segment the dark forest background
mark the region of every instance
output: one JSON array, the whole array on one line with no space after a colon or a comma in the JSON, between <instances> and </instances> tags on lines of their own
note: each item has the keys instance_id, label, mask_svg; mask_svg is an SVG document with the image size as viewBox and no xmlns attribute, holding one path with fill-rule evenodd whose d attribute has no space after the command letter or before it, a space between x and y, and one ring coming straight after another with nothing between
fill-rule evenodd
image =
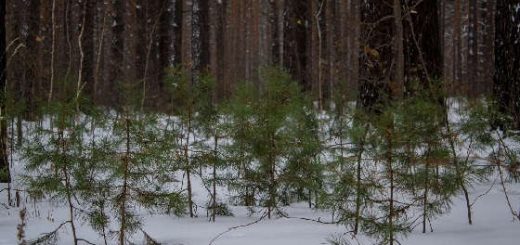
<instances>
[{"instance_id":1,"label":"dark forest background","mask_svg":"<svg viewBox=\"0 0 520 245\"><path fill-rule=\"evenodd\" d=\"M145 106L155 108L165 105L164 77L168 67L183 67L196 83L200 73L209 73L218 80L216 98L221 99L231 94L237 82L248 81L261 87L262 83L259 73L260 67L276 65L284 68L321 104L340 88L353 99L374 87L388 87L395 96L412 93L417 81L423 86L434 80L439 80L450 95L492 95L494 85L505 88L512 97L518 93L518 33L519 15L515 0L321 0L148 0L127 1L123 0L5 0L5 17L7 73L7 88L31 109L40 101L57 100L77 90L98 104L115 105L119 100L119 85L124 83L142 86ZM504 69L513 73L506 77L494 76L496 70Z\"/></svg>"}]
</instances>

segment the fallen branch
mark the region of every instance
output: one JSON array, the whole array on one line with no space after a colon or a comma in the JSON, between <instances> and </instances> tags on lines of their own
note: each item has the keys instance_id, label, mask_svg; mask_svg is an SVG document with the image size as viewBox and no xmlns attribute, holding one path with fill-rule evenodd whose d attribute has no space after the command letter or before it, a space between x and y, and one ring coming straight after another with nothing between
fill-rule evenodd
<instances>
[{"instance_id":1,"label":"fallen branch","mask_svg":"<svg viewBox=\"0 0 520 245\"><path fill-rule=\"evenodd\" d=\"M28 244L34 245L43 243L44 242L48 242L49 240L56 239L57 234L60 229L65 225L69 223L70 223L70 221L66 221L62 223L53 231L47 233L43 233L36 239L32 241L29 241Z\"/></svg>"},{"instance_id":2,"label":"fallen branch","mask_svg":"<svg viewBox=\"0 0 520 245\"><path fill-rule=\"evenodd\" d=\"M260 218L255 221L245 224L232 227L229 228L225 231L220 233L216 236L210 240L209 245L211 245L217 240L225 234L237 229L247 227L258 223L264 219L266 216L267 218L267 213L264 213Z\"/></svg>"},{"instance_id":3,"label":"fallen branch","mask_svg":"<svg viewBox=\"0 0 520 245\"><path fill-rule=\"evenodd\" d=\"M145 229L140 228L140 229L144 236L145 240L145 244L148 245L160 245L160 243L151 237L148 233L143 230Z\"/></svg>"},{"instance_id":4,"label":"fallen branch","mask_svg":"<svg viewBox=\"0 0 520 245\"><path fill-rule=\"evenodd\" d=\"M96 245L96 244L89 241L85 239L79 238L78 237L77 241L81 241L87 244L92 245Z\"/></svg>"},{"instance_id":5,"label":"fallen branch","mask_svg":"<svg viewBox=\"0 0 520 245\"><path fill-rule=\"evenodd\" d=\"M325 221L321 221L320 218L316 219L309 218L303 217L293 217L286 214L282 212L279 212L279 215L284 218L291 219L297 219L307 221L309 221L322 224L331 225L336 225L342 222L344 220L333 221L329 222Z\"/></svg>"},{"instance_id":6,"label":"fallen branch","mask_svg":"<svg viewBox=\"0 0 520 245\"><path fill-rule=\"evenodd\" d=\"M492 184L488 190L482 194L476 197L470 205L471 206L473 206L476 202L477 200L486 195L490 192L496 183L497 179L495 178Z\"/></svg>"}]
</instances>

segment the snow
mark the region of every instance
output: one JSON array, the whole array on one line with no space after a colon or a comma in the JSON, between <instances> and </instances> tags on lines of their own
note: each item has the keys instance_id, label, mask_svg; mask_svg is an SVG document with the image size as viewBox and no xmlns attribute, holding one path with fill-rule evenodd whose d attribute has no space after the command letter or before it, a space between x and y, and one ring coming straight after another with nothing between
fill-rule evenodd
<instances>
[{"instance_id":1,"label":"snow","mask_svg":"<svg viewBox=\"0 0 520 245\"><path fill-rule=\"evenodd\" d=\"M195 176L192 182L195 203L199 206L196 218L180 217L151 213L145 210L140 211L143 225L142 229L155 240L166 245L259 245L263 244L304 245L329 244L329 240L343 235L351 229L342 225L324 224L331 220L331 212L307 208L307 203L295 203L288 207L282 207L290 218L262 218L263 209L257 208L257 212L250 216L247 207L237 206L229 206L235 216L231 217L218 217L215 223L209 222L206 216L206 211L202 208L208 199L208 194L199 177ZM450 211L433 220L431 225L434 231L423 234L418 225L408 237L400 237L399 241L404 245L444 245L461 244L484 245L518 245L520 240L520 222L513 218L499 180L495 181L498 177L494 176L487 182L476 185L470 189L470 199L475 202L473 206L473 225L468 225L465 200L462 194L455 197ZM53 230L70 217L64 203L54 203L50 201L34 202L29 199L21 191L22 207L27 207L27 216L25 234L27 240L35 239L42 234ZM21 208L7 207L7 192L3 190L0 194L0 245L18 244L17 227L20 222L19 213ZM78 236L95 244L104 244L103 239L91 229L86 221L79 218ZM516 212L520 206L520 183L506 183L506 191ZM363 235L352 237L348 234L343 237L351 244L367 245L374 244L376 241ZM60 232L57 244L62 245L72 244L70 227L66 226ZM463 119L457 111L462 109L457 101L450 101L450 121L457 122ZM14 155L11 171L14 176L19 176L22 172L23 163ZM231 195L224 186L218 188L219 201L227 201ZM140 230L130 239L138 244L145 244L143 234ZM14 188L24 188L15 177ZM116 244L115 234L107 244ZM321 120L327 115L320 115ZM1 184L0 189L7 188Z\"/></svg>"},{"instance_id":2,"label":"snow","mask_svg":"<svg viewBox=\"0 0 520 245\"><path fill-rule=\"evenodd\" d=\"M499 183L491 181L474 187L471 193L472 199L485 192L491 187L491 191L482 197L475 203L473 212L474 224L470 226L467 222L465 202L462 194L455 198L452 210L448 213L432 221L433 233L422 234L418 226L407 238L401 238L402 244L436 245L463 244L484 245L495 244L500 245L517 245L520 238L520 223L514 221L505 201L505 196ZM302 245L329 244L327 240L345 233L348 229L342 226L326 224L294 218L276 218L269 220L265 218L257 223L229 231L214 241L214 245L245 245L275 244ZM143 230L156 240L163 244L178 245L192 245L209 244L212 239L232 227L248 224L257 221L261 216L261 211L249 217L246 207L231 207L235 217L218 217L215 223L208 222L204 210L199 209L197 218L181 217L144 213ZM28 211L28 217L26 229L26 236L28 240L35 238L42 233L51 231L67 218L67 210L56 203L45 202L35 203L24 203ZM0 244L17 244L17 226L19 222L19 209L1 207L0 212ZM323 211L316 211L308 208L305 203L297 203L283 209L291 216L324 221L330 220L330 214ZM89 228L87 223L82 223L80 229L79 236L96 244L104 244L98 235ZM520 205L520 184L506 184L508 192L515 208ZM194 190L197 202L204 200L206 193L200 181L194 181ZM373 240L360 235L355 240L347 234L346 238L353 244L360 244L364 245L373 244ZM71 244L70 228L66 227L60 235L58 244ZM143 233L139 232L133 237L134 241L143 241ZM6 203L6 195L3 191L0 202ZM110 244L116 241L112 240Z\"/></svg>"}]
</instances>

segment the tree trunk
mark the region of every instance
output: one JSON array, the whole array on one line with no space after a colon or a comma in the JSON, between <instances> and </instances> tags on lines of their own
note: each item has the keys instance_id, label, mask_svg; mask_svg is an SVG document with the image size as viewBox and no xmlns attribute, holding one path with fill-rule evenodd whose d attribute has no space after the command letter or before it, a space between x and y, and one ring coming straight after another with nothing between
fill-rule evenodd
<instances>
[{"instance_id":1,"label":"tree trunk","mask_svg":"<svg viewBox=\"0 0 520 245\"><path fill-rule=\"evenodd\" d=\"M26 8L28 8L27 21L27 33L24 33L25 43L26 49L25 47L24 58L25 62L27 62L26 67L24 70L23 78L22 97L26 99L26 116L32 119L36 110L36 91L35 84L39 73L37 61L38 55L38 44L37 39L40 28L39 16L40 10L41 0L36 0L32 1L26 1Z\"/></svg>"},{"instance_id":2,"label":"tree trunk","mask_svg":"<svg viewBox=\"0 0 520 245\"><path fill-rule=\"evenodd\" d=\"M356 204L355 215L354 234L358 234L360 224L361 216L361 206L362 202L361 189L362 185L361 181L362 161L362 157L364 152L365 142L368 131L368 129L369 125L367 124L364 126L365 130L363 137L359 143L359 147L357 151L357 156L356 179Z\"/></svg>"},{"instance_id":3,"label":"tree trunk","mask_svg":"<svg viewBox=\"0 0 520 245\"><path fill-rule=\"evenodd\" d=\"M212 176L213 174L212 191L212 210L211 221L215 223L216 218L217 200L217 192L216 188L217 184L217 167L218 155L218 136L215 135L214 142L214 147L213 151L214 157L213 167L213 171Z\"/></svg>"},{"instance_id":4,"label":"tree trunk","mask_svg":"<svg viewBox=\"0 0 520 245\"><path fill-rule=\"evenodd\" d=\"M392 95L397 97L401 97L403 93L404 83L404 39L402 19L402 8L400 0L393 0L394 31L393 50L395 68L393 76L393 84L390 84L392 91Z\"/></svg>"},{"instance_id":5,"label":"tree trunk","mask_svg":"<svg viewBox=\"0 0 520 245\"><path fill-rule=\"evenodd\" d=\"M278 44L278 62L280 67L284 69L284 48L285 32L284 34L285 28L285 0L277 0L276 4L277 14L277 28L278 34L277 32Z\"/></svg>"},{"instance_id":6,"label":"tree trunk","mask_svg":"<svg viewBox=\"0 0 520 245\"><path fill-rule=\"evenodd\" d=\"M457 177L457 185L463 190L466 203L468 222L471 226L472 224L472 218L471 207L469 198L469 194L464 182L464 180L465 174L461 168L458 158L454 138L450 135L453 135L453 133L449 123L447 115L446 117L445 115L444 119L447 130L450 147L450 149L452 156L452 163L455 167L455 169Z\"/></svg>"},{"instance_id":7,"label":"tree trunk","mask_svg":"<svg viewBox=\"0 0 520 245\"><path fill-rule=\"evenodd\" d=\"M219 9L219 3L216 1L212 1L210 0L208 4L209 20L208 48L209 48L208 52L209 56L209 71L212 76L218 80L219 63L219 59L220 59L218 50L219 40L218 38L219 34L220 21L219 14L220 16Z\"/></svg>"},{"instance_id":8,"label":"tree trunk","mask_svg":"<svg viewBox=\"0 0 520 245\"><path fill-rule=\"evenodd\" d=\"M479 37L481 36L480 29L480 22L479 18L480 12L478 0L468 0L469 7L468 20L468 47L467 51L468 83L472 84L469 93L470 96L476 96L482 93L482 88L480 71L479 52Z\"/></svg>"},{"instance_id":9,"label":"tree trunk","mask_svg":"<svg viewBox=\"0 0 520 245\"><path fill-rule=\"evenodd\" d=\"M193 205L194 205L192 197L191 173L191 163L189 153L190 142L191 126L192 112L190 107L188 114L187 125L186 140L184 148L184 153L186 168L187 187L188 201L189 210L190 218L194 217Z\"/></svg>"},{"instance_id":10,"label":"tree trunk","mask_svg":"<svg viewBox=\"0 0 520 245\"><path fill-rule=\"evenodd\" d=\"M85 0L83 14L85 14L82 28L84 28L81 42L83 47L79 47L83 49L83 61L82 74L81 76L83 80L82 82L86 93L94 98L98 91L94 90L94 68L95 60L94 56L95 52L94 37L94 29L96 9L96 0Z\"/></svg>"},{"instance_id":11,"label":"tree trunk","mask_svg":"<svg viewBox=\"0 0 520 245\"><path fill-rule=\"evenodd\" d=\"M182 65L185 71L190 71L189 75L188 75L191 80L191 72L193 68L193 51L192 47L193 35L192 27L193 23L193 0L183 0L182 3L182 9L181 38L181 59Z\"/></svg>"},{"instance_id":12,"label":"tree trunk","mask_svg":"<svg viewBox=\"0 0 520 245\"><path fill-rule=\"evenodd\" d=\"M7 126L6 107L5 102L7 89L6 78L6 44L6 28L5 24L6 8L6 1L2 1L0 4L0 18L1 22L0 33L0 182L5 183L10 183L11 181L9 165L8 159L7 142Z\"/></svg>"},{"instance_id":13,"label":"tree trunk","mask_svg":"<svg viewBox=\"0 0 520 245\"><path fill-rule=\"evenodd\" d=\"M200 19L201 15L200 6L199 0L192 0L192 9L191 13L192 15L191 22L192 20L191 29L191 41L192 63L191 69L192 79L192 86L197 84L200 76L201 52L202 43L201 40L201 28Z\"/></svg>"},{"instance_id":14,"label":"tree trunk","mask_svg":"<svg viewBox=\"0 0 520 245\"><path fill-rule=\"evenodd\" d=\"M131 158L130 131L130 120L126 114L125 123L125 134L126 132L125 145L126 145L125 154L122 160L123 168L122 166L123 172L123 184L120 196L119 205L120 224L119 233L119 245L124 245L126 240L125 234L127 229L127 205L128 191L129 171Z\"/></svg>"},{"instance_id":15,"label":"tree trunk","mask_svg":"<svg viewBox=\"0 0 520 245\"><path fill-rule=\"evenodd\" d=\"M63 165L61 169L63 175L64 189L65 190L68 207L69 216L69 220L71 227L73 237L74 245L78 245L78 239L76 229L74 210L73 197L74 193L71 184L71 180L67 166L69 163L67 159L63 159L68 162L62 162ZM59 149L60 151L59 155L66 155L68 150L66 146L67 144L66 140L64 136L64 129L65 120L62 116L59 125L58 131Z\"/></svg>"},{"instance_id":16,"label":"tree trunk","mask_svg":"<svg viewBox=\"0 0 520 245\"><path fill-rule=\"evenodd\" d=\"M512 116L513 120L512 127L516 129L520 129L520 64L519 60L520 54L520 31L518 27L520 24L520 8L512 1L497 1L495 47L495 70L494 81L495 85L494 92L495 97L498 101L499 111Z\"/></svg>"},{"instance_id":17,"label":"tree trunk","mask_svg":"<svg viewBox=\"0 0 520 245\"><path fill-rule=\"evenodd\" d=\"M268 189L269 193L268 210L268 219L270 219L272 215L272 211L276 205L276 191L275 174L276 168L275 157L273 156L275 148L274 138L274 134L270 135L270 144L269 159L268 157L269 163L269 179L270 181ZM310 197L309 195L309 199L310 201Z\"/></svg>"},{"instance_id":18,"label":"tree trunk","mask_svg":"<svg viewBox=\"0 0 520 245\"><path fill-rule=\"evenodd\" d=\"M120 99L117 92L117 86L116 81L121 81L124 70L123 60L125 56L122 51L125 49L124 35L125 27L124 21L123 0L116 0L112 1L107 1L109 14L113 17L109 21L111 28L110 35L106 38L108 51L105 57L107 69L105 69L106 73L106 83L105 87L107 99L106 103L114 104ZM109 96L109 93L116 94L116 96Z\"/></svg>"},{"instance_id":19,"label":"tree trunk","mask_svg":"<svg viewBox=\"0 0 520 245\"><path fill-rule=\"evenodd\" d=\"M456 84L461 84L462 76L461 55L462 47L461 43L462 37L462 33L461 35L462 29L461 4L461 0L455 0L454 7L455 10L453 22L453 50L452 54L453 58L452 57L453 67L453 82L458 83Z\"/></svg>"},{"instance_id":20,"label":"tree trunk","mask_svg":"<svg viewBox=\"0 0 520 245\"><path fill-rule=\"evenodd\" d=\"M327 92L323 94L324 99L328 99L330 100L333 96L333 89L335 85L338 78L338 74L336 72L336 59L337 41L338 43L336 32L337 31L336 26L337 26L335 16L336 18L336 9L337 7L335 1L331 0L327 0L325 8L325 39L326 63L327 61L326 69L327 73L324 77L327 82L326 86Z\"/></svg>"},{"instance_id":21,"label":"tree trunk","mask_svg":"<svg viewBox=\"0 0 520 245\"><path fill-rule=\"evenodd\" d=\"M393 130L390 125L390 128L387 128L386 136L387 146L386 156L388 176L390 182L390 186L389 210L388 218L389 230L389 244L392 245L394 244L394 239L395 234L394 227L394 218L395 214L394 199L395 186L394 185L394 176L393 159L393 155L392 151L393 145L392 139L393 135Z\"/></svg>"},{"instance_id":22,"label":"tree trunk","mask_svg":"<svg viewBox=\"0 0 520 245\"><path fill-rule=\"evenodd\" d=\"M51 42L51 47L50 54L51 52L50 69L50 86L48 94L48 102L52 101L54 84L55 72L55 61L56 33L56 16L55 18L56 12L56 0L53 0L52 3L51 16L52 14L51 21L51 27L52 31Z\"/></svg>"},{"instance_id":23,"label":"tree trunk","mask_svg":"<svg viewBox=\"0 0 520 245\"><path fill-rule=\"evenodd\" d=\"M429 182L429 168L430 168L429 164L429 160L428 159L426 160L425 169L426 173L425 174L424 186L423 201L423 208L422 213L423 211L422 217L423 215L422 226L422 233L426 233L426 225L428 217L427 215L428 209L428 202Z\"/></svg>"},{"instance_id":24,"label":"tree trunk","mask_svg":"<svg viewBox=\"0 0 520 245\"><path fill-rule=\"evenodd\" d=\"M123 1L124 12L123 17L123 24L124 28L123 33L123 44L122 75L123 83L129 85L133 85L138 79L138 69L137 60L139 59L137 49L138 51L138 35L137 30L138 26L137 17L137 5L136 1ZM124 100L125 98L121 98Z\"/></svg>"}]
</instances>

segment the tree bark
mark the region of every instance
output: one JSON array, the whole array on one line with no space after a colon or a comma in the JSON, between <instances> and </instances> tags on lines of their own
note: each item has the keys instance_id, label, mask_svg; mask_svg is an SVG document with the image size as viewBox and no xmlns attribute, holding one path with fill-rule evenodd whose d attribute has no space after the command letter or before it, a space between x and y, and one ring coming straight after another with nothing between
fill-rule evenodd
<instances>
[{"instance_id":1,"label":"tree bark","mask_svg":"<svg viewBox=\"0 0 520 245\"><path fill-rule=\"evenodd\" d=\"M405 63L404 54L404 39L402 19L402 8L400 0L394 0L393 3L394 27L393 53L394 57L394 62L395 68L393 76L393 84L390 84L392 91L392 95L398 97L402 97L403 93L404 83L404 61Z\"/></svg>"},{"instance_id":2,"label":"tree bark","mask_svg":"<svg viewBox=\"0 0 520 245\"><path fill-rule=\"evenodd\" d=\"M6 1L2 1L0 4L0 18L1 22L0 33L0 182L5 183L10 183L11 181L9 163L8 159L7 142L8 142L7 135L7 127L6 104L5 106L6 100L7 85L6 82L6 53L6 27L5 23L6 9Z\"/></svg>"},{"instance_id":3,"label":"tree bark","mask_svg":"<svg viewBox=\"0 0 520 245\"><path fill-rule=\"evenodd\" d=\"M138 48L137 27L138 29L137 14L137 1L128 1L124 0L123 3L124 10L123 21L124 30L123 31L123 57L122 61L123 65L122 70L122 78L124 83L130 85L134 84L138 79L138 69L137 60L139 59L137 50Z\"/></svg>"},{"instance_id":4,"label":"tree bark","mask_svg":"<svg viewBox=\"0 0 520 245\"><path fill-rule=\"evenodd\" d=\"M284 68L284 58L285 32L284 34L285 28L285 0L277 0L276 4L277 14L277 28L278 34L277 32L278 44L278 63L281 68Z\"/></svg>"},{"instance_id":5,"label":"tree bark","mask_svg":"<svg viewBox=\"0 0 520 245\"><path fill-rule=\"evenodd\" d=\"M495 48L495 70L494 81L495 83L494 94L499 104L499 111L503 113L511 115L513 119L512 127L516 129L520 128L520 64L519 60L520 54L520 31L518 27L520 24L520 10L513 1L497 1Z\"/></svg>"}]
</instances>

